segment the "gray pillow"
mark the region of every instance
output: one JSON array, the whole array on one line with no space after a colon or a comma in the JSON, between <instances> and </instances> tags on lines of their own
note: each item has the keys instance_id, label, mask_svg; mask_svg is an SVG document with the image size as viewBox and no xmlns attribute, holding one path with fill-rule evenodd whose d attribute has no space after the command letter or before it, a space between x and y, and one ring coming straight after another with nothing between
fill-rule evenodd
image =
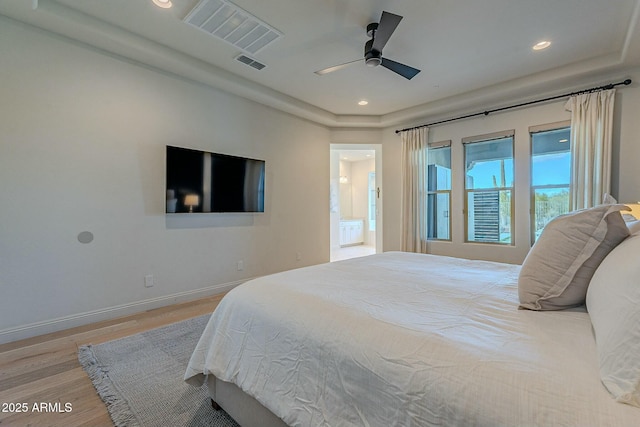
<instances>
[{"instance_id":1,"label":"gray pillow","mask_svg":"<svg viewBox=\"0 0 640 427\"><path fill-rule=\"evenodd\" d=\"M547 225L525 259L521 269L518 281L520 308L536 310L559 310L584 304L589 283L596 269L609 252L629 235L629 231L619 211L626 207L622 205L601 205L593 208L576 211L557 217Z\"/></svg>"}]
</instances>

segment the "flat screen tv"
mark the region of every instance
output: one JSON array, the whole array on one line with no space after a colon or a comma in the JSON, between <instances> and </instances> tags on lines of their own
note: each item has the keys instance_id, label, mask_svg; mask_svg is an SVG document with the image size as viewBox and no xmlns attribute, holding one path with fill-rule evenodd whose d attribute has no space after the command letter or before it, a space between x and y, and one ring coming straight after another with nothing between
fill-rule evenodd
<instances>
[{"instance_id":1,"label":"flat screen tv","mask_svg":"<svg viewBox=\"0 0 640 427\"><path fill-rule=\"evenodd\" d=\"M265 168L265 161L172 146L166 146L166 213L195 213L200 212L211 213L264 212Z\"/></svg>"}]
</instances>

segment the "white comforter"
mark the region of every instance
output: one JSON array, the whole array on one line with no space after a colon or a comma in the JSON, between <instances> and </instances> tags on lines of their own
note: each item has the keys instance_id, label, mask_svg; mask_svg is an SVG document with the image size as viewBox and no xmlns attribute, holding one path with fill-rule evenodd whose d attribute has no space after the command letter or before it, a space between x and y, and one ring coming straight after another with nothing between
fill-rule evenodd
<instances>
[{"instance_id":1,"label":"white comforter","mask_svg":"<svg viewBox=\"0 0 640 427\"><path fill-rule=\"evenodd\" d=\"M209 373L238 386L292 426L629 426L640 425L640 410L614 401L600 382L595 344L588 314L582 310L536 312L517 309L517 277L520 266L437 256L393 252L279 273L247 282L231 291L218 306L192 356L184 379L193 384L201 384Z\"/></svg>"}]
</instances>

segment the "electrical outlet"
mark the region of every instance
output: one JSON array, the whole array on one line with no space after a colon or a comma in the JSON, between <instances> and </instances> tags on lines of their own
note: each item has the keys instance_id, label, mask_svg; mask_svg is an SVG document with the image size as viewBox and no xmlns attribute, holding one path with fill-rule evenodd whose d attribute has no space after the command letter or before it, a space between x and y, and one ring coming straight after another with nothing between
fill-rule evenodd
<instances>
[{"instance_id":1,"label":"electrical outlet","mask_svg":"<svg viewBox=\"0 0 640 427\"><path fill-rule=\"evenodd\" d=\"M244 269L244 264L243 260L239 260L237 263L237 271L243 271Z\"/></svg>"},{"instance_id":2,"label":"electrical outlet","mask_svg":"<svg viewBox=\"0 0 640 427\"><path fill-rule=\"evenodd\" d=\"M296 260L299 261L301 260L301 254L300 252L296 252Z\"/></svg>"},{"instance_id":3,"label":"electrical outlet","mask_svg":"<svg viewBox=\"0 0 640 427\"><path fill-rule=\"evenodd\" d=\"M153 287L155 284L155 280L153 275L146 275L144 278L144 286L147 287Z\"/></svg>"}]
</instances>

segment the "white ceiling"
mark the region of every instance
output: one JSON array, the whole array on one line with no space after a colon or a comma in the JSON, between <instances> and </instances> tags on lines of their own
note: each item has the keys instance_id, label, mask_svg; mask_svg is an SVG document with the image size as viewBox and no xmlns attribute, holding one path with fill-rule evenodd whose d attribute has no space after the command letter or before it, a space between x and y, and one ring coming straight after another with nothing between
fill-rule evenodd
<instances>
[{"instance_id":1,"label":"white ceiling","mask_svg":"<svg viewBox=\"0 0 640 427\"><path fill-rule=\"evenodd\" d=\"M115 54L231 92L329 126L339 127L356 126L379 127L476 106L494 106L506 101L566 90L581 89L582 85L613 76L626 77L625 73L640 66L640 0L306 0L232 0L239 6L281 32L283 37L252 56L267 66L260 72L235 60L240 50L182 21L199 0L174 0L172 9L160 9L149 0L1 0L0 14L80 41ZM368 68L362 63L322 76L315 75L314 71L362 57L368 23L378 21L383 10L405 16L383 51L383 56L423 70L410 82L382 67ZM543 39L552 41L551 47L535 53L530 46ZM361 98L370 101L366 107L356 105Z\"/></svg>"}]
</instances>

